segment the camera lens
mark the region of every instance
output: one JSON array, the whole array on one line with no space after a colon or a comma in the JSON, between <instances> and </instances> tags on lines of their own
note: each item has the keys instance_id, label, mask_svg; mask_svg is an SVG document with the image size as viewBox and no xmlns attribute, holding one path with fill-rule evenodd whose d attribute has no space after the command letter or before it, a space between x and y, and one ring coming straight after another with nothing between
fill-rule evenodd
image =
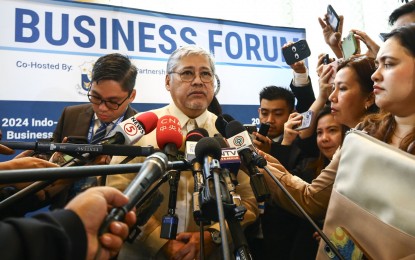
<instances>
[{"instance_id":1,"label":"camera lens","mask_svg":"<svg viewBox=\"0 0 415 260\"><path fill-rule=\"evenodd\" d=\"M295 59L299 59L299 54L297 53L294 54Z\"/></svg>"},{"instance_id":2,"label":"camera lens","mask_svg":"<svg viewBox=\"0 0 415 260\"><path fill-rule=\"evenodd\" d=\"M296 52L296 47L294 46L292 46L292 51L295 52Z\"/></svg>"}]
</instances>

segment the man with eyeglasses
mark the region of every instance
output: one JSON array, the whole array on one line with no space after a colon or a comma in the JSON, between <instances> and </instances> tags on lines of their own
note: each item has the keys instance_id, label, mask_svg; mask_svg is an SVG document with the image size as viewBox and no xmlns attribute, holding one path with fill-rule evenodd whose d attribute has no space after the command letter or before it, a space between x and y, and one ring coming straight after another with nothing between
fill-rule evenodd
<instances>
[{"instance_id":1,"label":"man with eyeglasses","mask_svg":"<svg viewBox=\"0 0 415 260\"><path fill-rule=\"evenodd\" d=\"M101 56L95 63L92 70L90 87L87 94L90 103L66 107L63 111L58 123L53 134L53 142L59 142L66 141L66 137L84 137L88 143L97 143L114 129L117 124L138 113L129 105L134 99L136 94L135 85L137 73L137 67L133 65L128 57L117 53ZM62 192L59 197L59 202L55 202L52 206L57 207L62 206L71 198L81 191L91 186L95 186L97 179L95 177L83 179L73 185L67 198L65 192ZM94 164L107 164L110 160L109 156L103 155L95 159ZM54 196L63 186L55 185L48 190L49 196Z\"/></svg>"},{"instance_id":2,"label":"man with eyeglasses","mask_svg":"<svg viewBox=\"0 0 415 260\"><path fill-rule=\"evenodd\" d=\"M218 132L215 127L217 116L207 110L214 96L215 65L210 53L199 47L193 45L182 47L174 51L169 58L167 64L165 83L166 90L170 92L173 101L168 105L159 109L152 110L159 118L166 115L172 115L180 121L183 137L194 128L205 128L211 137ZM120 253L118 259L197 259L201 258L200 245L200 229L193 217L192 204L194 188L194 179L191 171L181 171L178 187L176 210L178 221L177 234L176 239L168 240L160 238L160 233L163 216L167 213L169 198L169 183L164 183L158 190L165 195L162 203L145 225L140 227L142 231L133 244L126 243ZM258 213L255 198L249 183L249 178L246 173L240 172L237 176L239 184L235 190L241 197L243 204L247 210L242 225L246 225L254 221ZM204 241L205 256L209 256L209 259L220 257L221 247L213 239L219 228L219 223L205 226L203 235ZM124 190L135 176L135 174L120 174L107 177L107 185ZM140 139L135 145L143 146L150 145L157 147L155 130ZM124 157L114 157L111 163L119 163ZM142 162L145 158L139 157L130 162Z\"/></svg>"}]
</instances>

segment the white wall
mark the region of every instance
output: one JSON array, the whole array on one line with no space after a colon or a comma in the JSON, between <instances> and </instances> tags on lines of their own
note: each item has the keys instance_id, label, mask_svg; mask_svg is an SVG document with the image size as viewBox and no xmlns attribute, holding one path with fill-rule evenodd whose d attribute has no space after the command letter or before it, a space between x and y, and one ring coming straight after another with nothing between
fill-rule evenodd
<instances>
[{"instance_id":1,"label":"white wall","mask_svg":"<svg viewBox=\"0 0 415 260\"><path fill-rule=\"evenodd\" d=\"M324 16L328 4L331 4L339 15L344 15L345 19L343 31L345 36L350 29L358 29L364 31L374 40L379 44L381 44L378 34L381 32L386 32L390 29L388 25L388 16L394 9L402 5L402 1L394 0L351 0L335 1L313 0L213 0L205 1L195 0L191 1L187 0L155 0L149 1L123 0L99 0L95 2L154 11L200 17L212 18L276 26L304 28L306 29L307 38L312 54L309 59L310 73L316 94L318 91L318 87L316 69L317 57L319 53L328 53L333 57L334 55L325 43L322 35L322 31L317 19Z\"/></svg>"}]
</instances>

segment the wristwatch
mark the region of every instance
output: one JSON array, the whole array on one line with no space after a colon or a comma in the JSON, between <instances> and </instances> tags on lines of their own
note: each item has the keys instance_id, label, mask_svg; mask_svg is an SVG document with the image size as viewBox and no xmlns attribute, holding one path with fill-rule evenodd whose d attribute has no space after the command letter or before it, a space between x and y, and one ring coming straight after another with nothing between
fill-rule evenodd
<instances>
[{"instance_id":1,"label":"wristwatch","mask_svg":"<svg viewBox=\"0 0 415 260\"><path fill-rule=\"evenodd\" d=\"M216 245L221 245L222 240L221 238L220 231L217 230L212 228L207 228L207 231L210 232L211 238L212 238L212 242Z\"/></svg>"}]
</instances>

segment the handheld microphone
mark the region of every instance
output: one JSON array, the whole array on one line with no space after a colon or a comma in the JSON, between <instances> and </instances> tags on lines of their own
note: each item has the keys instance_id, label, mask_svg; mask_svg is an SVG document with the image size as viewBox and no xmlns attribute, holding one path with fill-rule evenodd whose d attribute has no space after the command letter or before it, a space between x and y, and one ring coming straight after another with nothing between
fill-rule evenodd
<instances>
[{"instance_id":1,"label":"handheld microphone","mask_svg":"<svg viewBox=\"0 0 415 260\"><path fill-rule=\"evenodd\" d=\"M195 151L196 146L198 141L204 137L208 137L209 135L206 129L200 128L196 128L188 133L186 136L186 141L185 156L186 160L192 164L192 172L194 179L194 184L193 201L192 199L193 207L193 216L195 221L199 226L199 224L206 225L210 223L210 221L204 220L201 214L199 199L199 195L204 183L201 164L196 160Z\"/></svg>"},{"instance_id":2,"label":"handheld microphone","mask_svg":"<svg viewBox=\"0 0 415 260\"><path fill-rule=\"evenodd\" d=\"M183 138L181 131L181 126L179 121L176 117L169 115L165 115L159 119L157 123L156 134L156 138L158 147L168 156L169 161L177 160L178 149L182 146Z\"/></svg>"},{"instance_id":3,"label":"handheld microphone","mask_svg":"<svg viewBox=\"0 0 415 260\"><path fill-rule=\"evenodd\" d=\"M226 136L226 127L229 122L234 120L235 119L231 116L227 114L223 114L218 116L215 122L215 126L218 131L222 136Z\"/></svg>"},{"instance_id":4,"label":"handheld microphone","mask_svg":"<svg viewBox=\"0 0 415 260\"><path fill-rule=\"evenodd\" d=\"M183 139L181 132L181 126L179 121L176 117L169 115L165 115L159 119L157 124L156 135L157 144L164 152L167 155L168 161L173 161L177 160L178 150L182 145ZM176 170L169 171L168 179L170 188L169 196L168 209L167 215L163 216L160 234L160 238L170 239L174 239L176 238L178 223L178 217L175 213L177 197L178 185L180 178L180 172Z\"/></svg>"},{"instance_id":5,"label":"handheld microphone","mask_svg":"<svg viewBox=\"0 0 415 260\"><path fill-rule=\"evenodd\" d=\"M263 168L266 164L266 160L262 157L257 154L255 148L254 148L249 134L240 122L234 120L229 123L226 127L226 132L227 140L231 148L237 148L239 154L243 163L246 167L250 176L250 183L255 196L258 202L264 202L270 195L269 189L264 180L264 176L258 170L257 166Z\"/></svg>"},{"instance_id":6,"label":"handheld microphone","mask_svg":"<svg viewBox=\"0 0 415 260\"><path fill-rule=\"evenodd\" d=\"M124 220L126 214L137 204L140 199L146 192L150 187L156 180L161 178L167 168L168 162L167 156L163 153L157 152L147 157L144 162L139 172L126 189L124 193L129 199L128 203L122 207L112 209L102 225L101 225L99 234L102 234L108 231L108 228L111 222L116 221L114 220L120 221Z\"/></svg>"},{"instance_id":7,"label":"handheld microphone","mask_svg":"<svg viewBox=\"0 0 415 260\"><path fill-rule=\"evenodd\" d=\"M157 124L158 118L156 114L152 112L147 112L135 115L125 120L116 126L114 130L115 134L107 138L102 139L99 144L134 144L140 140L143 136L151 132L155 129Z\"/></svg>"},{"instance_id":8,"label":"handheld microphone","mask_svg":"<svg viewBox=\"0 0 415 260\"><path fill-rule=\"evenodd\" d=\"M220 202L226 202L230 201L229 194L226 189L226 185L222 179L219 187L220 191L221 197L218 198L216 197L214 181L214 171L219 172L219 174L221 170L219 161L221 157L221 151L220 144L213 138L207 137L203 137L197 144L195 149L196 161L202 165L203 185L199 194L199 205L201 213L204 219L215 221L218 221L218 215L217 200L220 200Z\"/></svg>"}]
</instances>

